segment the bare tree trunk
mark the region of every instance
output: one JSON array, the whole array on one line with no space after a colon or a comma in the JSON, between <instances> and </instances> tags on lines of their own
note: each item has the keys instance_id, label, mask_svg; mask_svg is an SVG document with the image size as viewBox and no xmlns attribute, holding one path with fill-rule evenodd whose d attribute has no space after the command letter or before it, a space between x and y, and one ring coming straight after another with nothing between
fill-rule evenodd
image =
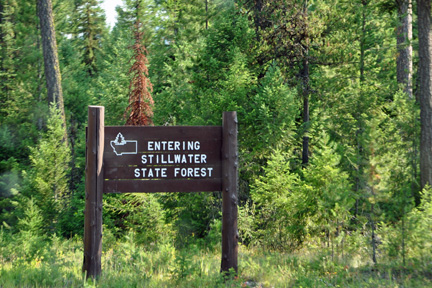
<instances>
[{"instance_id":1,"label":"bare tree trunk","mask_svg":"<svg viewBox=\"0 0 432 288\"><path fill-rule=\"evenodd\" d=\"M209 21L208 12L208 0L205 0L205 4L206 18L206 30L208 30Z\"/></svg>"},{"instance_id":2,"label":"bare tree trunk","mask_svg":"<svg viewBox=\"0 0 432 288\"><path fill-rule=\"evenodd\" d=\"M404 85L404 91L409 97L411 99L413 98L412 83L412 75L413 71L412 56L413 51L411 42L412 40L412 0L397 0L398 8L398 16L399 24L397 28L397 82Z\"/></svg>"},{"instance_id":3,"label":"bare tree trunk","mask_svg":"<svg viewBox=\"0 0 432 288\"><path fill-rule=\"evenodd\" d=\"M375 234L375 224L373 219L374 215L374 204L371 205L371 209L370 222L372 235L371 233L372 254L372 259L375 266L377 264L376 253L377 247L377 243L376 239L377 237Z\"/></svg>"},{"instance_id":4,"label":"bare tree trunk","mask_svg":"<svg viewBox=\"0 0 432 288\"><path fill-rule=\"evenodd\" d=\"M309 161L309 145L308 128L310 119L309 106L309 63L307 57L308 57L307 52L308 49L306 47L306 54L303 60L303 65L301 73L302 80L302 84L303 92L302 90L303 102L303 124L305 128L303 139L302 164L307 165Z\"/></svg>"},{"instance_id":5,"label":"bare tree trunk","mask_svg":"<svg viewBox=\"0 0 432 288\"><path fill-rule=\"evenodd\" d=\"M360 42L360 69L360 83L363 83L365 80L364 71L365 73L365 52L366 32L366 6L368 5L368 1L362 0L362 34Z\"/></svg>"},{"instance_id":6,"label":"bare tree trunk","mask_svg":"<svg viewBox=\"0 0 432 288\"><path fill-rule=\"evenodd\" d=\"M2 0L0 3L0 46L1 44L0 49L0 71L3 72L4 70L3 65L4 59L3 52L2 54L4 47L4 38L3 25L5 21L4 20L4 5Z\"/></svg>"},{"instance_id":7,"label":"bare tree trunk","mask_svg":"<svg viewBox=\"0 0 432 288\"><path fill-rule=\"evenodd\" d=\"M46 82L48 94L48 102L50 103L54 102L59 110L60 110L63 122L63 126L65 131L64 136L64 140L67 141L66 122L65 116L63 96L61 82L61 77L58 56L52 8L52 4L51 0L37 0L37 9L40 25L42 44L44 59L44 66Z\"/></svg>"},{"instance_id":8,"label":"bare tree trunk","mask_svg":"<svg viewBox=\"0 0 432 288\"><path fill-rule=\"evenodd\" d=\"M254 18L255 30L256 36L258 43L261 39L260 34L260 29L262 29L262 15L263 5L262 0L257 0L255 1L254 2L254 9L255 13Z\"/></svg>"},{"instance_id":9,"label":"bare tree trunk","mask_svg":"<svg viewBox=\"0 0 432 288\"><path fill-rule=\"evenodd\" d=\"M366 12L368 1L362 0L362 7L361 18L362 16L361 26L360 51L360 61L359 65L360 79L360 101L358 101L355 114L356 123L357 127L356 134L357 154L355 184L356 200L355 204L354 219L357 219L359 213L360 201L363 197L361 190L364 188L363 173L364 167L365 165L363 160L365 156L364 153L364 149L362 143L363 133L364 131L362 117L360 111L361 111L360 104L364 96L363 87L365 80L365 58L366 26Z\"/></svg>"},{"instance_id":10,"label":"bare tree trunk","mask_svg":"<svg viewBox=\"0 0 432 288\"><path fill-rule=\"evenodd\" d=\"M302 90L303 102L303 123L305 130L303 136L302 165L307 165L309 161L309 136L308 138L310 116L309 109L309 99L310 89L309 82L310 78L309 65L309 40L307 37L303 48L304 52L303 65L301 73L301 77L303 92ZM306 0L303 6L303 12L305 19L306 25L308 24L307 19L308 12L307 9L308 1Z\"/></svg>"},{"instance_id":11,"label":"bare tree trunk","mask_svg":"<svg viewBox=\"0 0 432 288\"><path fill-rule=\"evenodd\" d=\"M420 165L421 187L423 187L427 184L432 184L432 83L431 79L432 75L432 58L431 60L432 52L431 17L431 0L418 0L418 19L419 57L419 66L418 70L419 82L419 92L420 112L421 130L420 153Z\"/></svg>"}]
</instances>

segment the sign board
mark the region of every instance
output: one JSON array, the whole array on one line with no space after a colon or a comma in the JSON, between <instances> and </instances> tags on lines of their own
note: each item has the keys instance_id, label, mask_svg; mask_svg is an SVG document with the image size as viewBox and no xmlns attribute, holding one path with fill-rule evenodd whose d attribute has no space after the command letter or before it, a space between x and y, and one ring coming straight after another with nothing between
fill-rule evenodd
<instances>
[{"instance_id":1,"label":"sign board","mask_svg":"<svg viewBox=\"0 0 432 288\"><path fill-rule=\"evenodd\" d=\"M133 126L113 126L105 128L105 139L103 159L104 163L104 193L139 192L186 192L209 191L221 191L222 180L221 175L221 162L222 128L213 126L205 127L171 126L153 127L147 126L143 127Z\"/></svg>"},{"instance_id":2,"label":"sign board","mask_svg":"<svg viewBox=\"0 0 432 288\"><path fill-rule=\"evenodd\" d=\"M238 239L237 222L238 176L237 123L236 112L223 112L223 126L164 126L160 127L138 126L104 126L104 106L89 106L86 145L86 184L84 238L84 258L82 271L89 277L97 278L101 273L102 237L102 197L104 193L155 192L181 192L222 191L222 249L221 272L237 271Z\"/></svg>"}]
</instances>

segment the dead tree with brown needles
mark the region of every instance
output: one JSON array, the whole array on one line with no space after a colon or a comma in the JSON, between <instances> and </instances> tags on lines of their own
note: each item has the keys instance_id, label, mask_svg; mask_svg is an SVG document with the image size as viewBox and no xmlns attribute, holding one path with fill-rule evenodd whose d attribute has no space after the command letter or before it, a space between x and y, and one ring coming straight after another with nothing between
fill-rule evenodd
<instances>
[{"instance_id":1,"label":"dead tree with brown needles","mask_svg":"<svg viewBox=\"0 0 432 288\"><path fill-rule=\"evenodd\" d=\"M153 89L150 79L148 77L149 73L147 68L148 60L146 56L148 52L146 48L142 43L144 33L141 31L142 23L137 19L135 26L134 36L135 42L131 47L134 52L134 56L130 59L134 62L129 71L132 77L129 87L129 104L124 115L128 117L125 125L145 126L153 124L152 118L154 114L152 110L154 102L151 93Z\"/></svg>"}]
</instances>

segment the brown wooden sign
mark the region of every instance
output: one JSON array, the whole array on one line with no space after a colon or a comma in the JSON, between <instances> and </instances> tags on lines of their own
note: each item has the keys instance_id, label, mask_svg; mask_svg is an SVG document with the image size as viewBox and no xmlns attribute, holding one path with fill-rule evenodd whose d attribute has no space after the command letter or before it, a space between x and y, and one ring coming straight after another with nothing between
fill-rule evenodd
<instances>
[{"instance_id":1,"label":"brown wooden sign","mask_svg":"<svg viewBox=\"0 0 432 288\"><path fill-rule=\"evenodd\" d=\"M209 191L221 191L222 180L221 175L221 163L222 127L189 127L185 126L175 127L171 126L155 127L121 126L105 127L104 164L104 193L139 192L186 192Z\"/></svg>"},{"instance_id":2,"label":"brown wooden sign","mask_svg":"<svg viewBox=\"0 0 432 288\"><path fill-rule=\"evenodd\" d=\"M84 253L83 272L87 273L87 277L97 278L101 273L102 229L102 193L155 192L179 192L222 191L222 249L221 272L228 272L233 269L237 272L238 239L237 222L238 180L237 125L236 112L223 112L223 126L165 126L161 127L123 126L104 126L104 106L89 106L89 114L86 143L86 194L84 236Z\"/></svg>"}]
</instances>

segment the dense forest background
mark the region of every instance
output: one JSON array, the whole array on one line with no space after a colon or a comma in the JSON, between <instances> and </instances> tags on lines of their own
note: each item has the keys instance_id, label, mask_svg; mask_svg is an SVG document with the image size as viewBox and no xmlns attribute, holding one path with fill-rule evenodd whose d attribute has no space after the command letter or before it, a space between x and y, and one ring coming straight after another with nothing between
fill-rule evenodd
<instances>
[{"instance_id":1,"label":"dense forest background","mask_svg":"<svg viewBox=\"0 0 432 288\"><path fill-rule=\"evenodd\" d=\"M82 240L84 216L85 131L88 105L105 105L105 125L124 125L131 117L138 89L144 96L141 124L168 125L221 125L222 111L237 111L239 123L239 249L284 253L315 250L332 263L368 267L391 263L399 269L429 270L432 257L432 191L429 186L432 178L432 126L430 74L430 1L390 0L277 0L273 1L259 0L126 0L117 8L118 20L113 28L106 27L104 12L98 0L52 0L53 24L58 60L60 88L50 88L44 33L42 6L46 0L1 0L0 7L0 231L2 271L10 263L39 261L53 241ZM221 193L103 195L104 244L130 240L144 250L171 244L179 251L188 247L214 247L220 245L221 215ZM180 263L187 260L186 254L179 254Z\"/></svg>"}]
</instances>

